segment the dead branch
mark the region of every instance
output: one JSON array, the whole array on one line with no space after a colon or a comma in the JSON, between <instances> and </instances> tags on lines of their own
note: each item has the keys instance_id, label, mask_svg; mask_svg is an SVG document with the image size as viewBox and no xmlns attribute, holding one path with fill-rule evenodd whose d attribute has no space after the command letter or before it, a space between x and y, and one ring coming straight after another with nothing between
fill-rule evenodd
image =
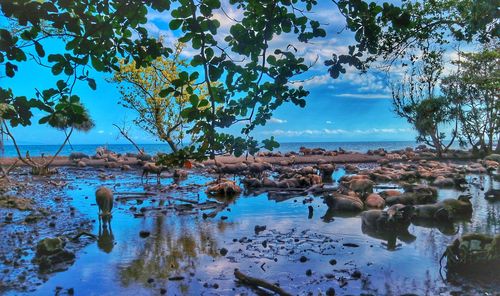
<instances>
[{"instance_id":1,"label":"dead branch","mask_svg":"<svg viewBox=\"0 0 500 296\"><path fill-rule=\"evenodd\" d=\"M267 282L261 279L251 277L244 274L237 269L234 270L234 275L242 284L254 287L260 287L274 292L279 295L284 296L290 296L293 294L288 293L278 286Z\"/></svg>"},{"instance_id":2,"label":"dead branch","mask_svg":"<svg viewBox=\"0 0 500 296\"><path fill-rule=\"evenodd\" d=\"M113 124L113 126L115 126L124 137L126 139L140 152L138 153L144 153L144 151L140 149L138 145L134 142L128 134L127 130L124 129L126 128L120 128L117 124Z\"/></svg>"}]
</instances>

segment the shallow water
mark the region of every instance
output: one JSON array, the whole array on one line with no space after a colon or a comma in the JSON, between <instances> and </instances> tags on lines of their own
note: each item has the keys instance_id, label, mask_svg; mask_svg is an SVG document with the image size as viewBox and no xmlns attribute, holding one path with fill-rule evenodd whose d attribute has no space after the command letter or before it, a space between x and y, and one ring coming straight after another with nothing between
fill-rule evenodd
<instances>
[{"instance_id":1,"label":"shallow water","mask_svg":"<svg viewBox=\"0 0 500 296\"><path fill-rule=\"evenodd\" d=\"M74 289L76 295L159 295L163 288L168 295L232 295L238 293L253 293L249 288L236 284L233 273L236 267L246 274L280 284L282 288L294 294L318 293L333 287L338 295L368 293L379 295L397 295L408 293L423 295L449 294L454 291L463 291L467 296L481 291L492 292L500 290L500 280L485 282L449 282L441 277L439 260L446 246L462 233L476 231L492 234L500 234L500 204L485 201L482 186L500 188L500 183L494 182L487 176L469 176L470 188L474 210L471 221L456 222L453 229L441 229L411 225L408 230L413 236L391 243L362 233L360 216L346 217L333 217L333 221L327 222L323 218L328 208L318 196L312 203L303 204L303 195L280 203L269 200L266 194L255 196L243 194L214 218L203 220L201 213L180 215L172 211L147 211L145 217L135 218L129 207L165 207L168 203L166 196L205 200L204 187L192 192L177 190L159 194L144 201L129 200L115 203L111 225L112 233L101 233L99 241L88 246L78 253L76 262L68 270L55 274L32 293L39 295L53 295L58 287ZM63 173L71 180L71 188L65 193L73 198L73 205L85 215L95 218L93 233L100 233L94 194L95 189L102 185L114 187L116 192L145 192L137 172L114 172L116 179L100 181L95 172L89 169L65 169ZM181 185L206 183L213 177L192 173ZM438 199L455 198L461 193L454 190L440 190ZM253 228L257 225L267 225L266 230L256 234ZM152 234L145 239L139 236L140 230L147 230ZM312 219L308 217L308 205L315 207ZM354 270L361 271L361 278L351 277ZM338 170L334 176L337 180L345 172ZM172 180L164 178L161 185L171 184ZM221 247L229 250L224 257L220 253ZM147 192L155 189L154 184L150 183ZM307 262L301 262L300 256L306 256ZM331 259L337 260L335 266L330 263Z\"/></svg>"}]
</instances>

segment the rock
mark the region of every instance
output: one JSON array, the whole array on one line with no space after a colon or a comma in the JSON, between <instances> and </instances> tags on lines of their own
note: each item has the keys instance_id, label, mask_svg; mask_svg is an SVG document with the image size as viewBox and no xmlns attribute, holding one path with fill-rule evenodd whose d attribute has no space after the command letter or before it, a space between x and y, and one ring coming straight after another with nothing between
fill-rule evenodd
<instances>
[{"instance_id":1,"label":"rock","mask_svg":"<svg viewBox=\"0 0 500 296\"><path fill-rule=\"evenodd\" d=\"M333 296L337 295L334 293L336 293L334 288L333 287L329 288L326 292L326 296Z\"/></svg>"},{"instance_id":2,"label":"rock","mask_svg":"<svg viewBox=\"0 0 500 296\"><path fill-rule=\"evenodd\" d=\"M351 275L352 278L357 279L361 278L361 272L359 270L355 270L357 271L354 271Z\"/></svg>"},{"instance_id":3,"label":"rock","mask_svg":"<svg viewBox=\"0 0 500 296\"><path fill-rule=\"evenodd\" d=\"M490 201L496 201L500 200L500 189L489 189L489 190L485 192L485 199L486 199Z\"/></svg>"},{"instance_id":4,"label":"rock","mask_svg":"<svg viewBox=\"0 0 500 296\"><path fill-rule=\"evenodd\" d=\"M54 237L56 238L46 238L42 240L38 243L36 248L37 250L37 256L47 255L51 255L61 251L63 250L65 244L63 240L59 237Z\"/></svg>"},{"instance_id":5,"label":"rock","mask_svg":"<svg viewBox=\"0 0 500 296\"><path fill-rule=\"evenodd\" d=\"M131 166L129 165L125 165L127 164L121 166L121 168L122 171L127 171L131 170Z\"/></svg>"},{"instance_id":6,"label":"rock","mask_svg":"<svg viewBox=\"0 0 500 296\"><path fill-rule=\"evenodd\" d=\"M455 183L453 179L451 178L447 178L443 176L439 176L433 181L432 185L438 187L454 187L455 185Z\"/></svg>"},{"instance_id":7,"label":"rock","mask_svg":"<svg viewBox=\"0 0 500 296\"><path fill-rule=\"evenodd\" d=\"M363 210L364 206L363 202L359 198L336 193L328 195L324 198L324 201L330 209L335 210L342 211L355 212L359 212Z\"/></svg>"},{"instance_id":8,"label":"rock","mask_svg":"<svg viewBox=\"0 0 500 296\"><path fill-rule=\"evenodd\" d=\"M330 261L329 259L329 264L332 265L336 265L337 264L337 260L333 259L331 259Z\"/></svg>"},{"instance_id":9,"label":"rock","mask_svg":"<svg viewBox=\"0 0 500 296\"><path fill-rule=\"evenodd\" d=\"M307 261L308 260L307 257L303 256L302 255L299 259L300 262L303 263Z\"/></svg>"},{"instance_id":10,"label":"rock","mask_svg":"<svg viewBox=\"0 0 500 296\"><path fill-rule=\"evenodd\" d=\"M90 159L90 158L87 154L80 152L73 152L69 155L68 159L73 161L73 160Z\"/></svg>"},{"instance_id":11,"label":"rock","mask_svg":"<svg viewBox=\"0 0 500 296\"><path fill-rule=\"evenodd\" d=\"M37 248L36 255L33 261L39 265L40 271L45 273L54 271L62 268L61 264L73 264L75 257L76 257L74 253L64 249L65 244L63 240L59 237L53 238L46 238L42 240L37 244Z\"/></svg>"},{"instance_id":12,"label":"rock","mask_svg":"<svg viewBox=\"0 0 500 296\"><path fill-rule=\"evenodd\" d=\"M184 179L188 177L188 172L184 170L180 169L175 169L173 175L174 178L177 179Z\"/></svg>"},{"instance_id":13,"label":"rock","mask_svg":"<svg viewBox=\"0 0 500 296\"><path fill-rule=\"evenodd\" d=\"M359 245L354 243L344 243L343 246L348 247L359 247Z\"/></svg>"},{"instance_id":14,"label":"rock","mask_svg":"<svg viewBox=\"0 0 500 296\"><path fill-rule=\"evenodd\" d=\"M142 238L146 238L150 236L150 232L145 230L141 230L143 231L140 231L139 236Z\"/></svg>"},{"instance_id":15,"label":"rock","mask_svg":"<svg viewBox=\"0 0 500 296\"><path fill-rule=\"evenodd\" d=\"M220 254L223 256L227 256L226 255L228 252L229 251L225 248L221 248L220 250Z\"/></svg>"},{"instance_id":16,"label":"rock","mask_svg":"<svg viewBox=\"0 0 500 296\"><path fill-rule=\"evenodd\" d=\"M367 206L368 207L372 208L383 209L385 206L385 201L379 194L373 193L372 193L366 198L365 203Z\"/></svg>"},{"instance_id":17,"label":"rock","mask_svg":"<svg viewBox=\"0 0 500 296\"><path fill-rule=\"evenodd\" d=\"M266 230L267 226L265 225L261 225L263 226L256 225L254 228L255 234L257 235L261 232L265 230Z\"/></svg>"},{"instance_id":18,"label":"rock","mask_svg":"<svg viewBox=\"0 0 500 296\"><path fill-rule=\"evenodd\" d=\"M306 272L306 274L307 276L311 276L312 274L312 270L311 269L307 269Z\"/></svg>"},{"instance_id":19,"label":"rock","mask_svg":"<svg viewBox=\"0 0 500 296\"><path fill-rule=\"evenodd\" d=\"M226 180L222 180L218 183L216 183L208 187L206 191L207 194L216 195L226 196L230 196L235 195L241 193L241 189L234 181Z\"/></svg>"},{"instance_id":20,"label":"rock","mask_svg":"<svg viewBox=\"0 0 500 296\"><path fill-rule=\"evenodd\" d=\"M491 154L487 156L483 159L487 160L494 161L498 163L500 163L500 154Z\"/></svg>"}]
</instances>

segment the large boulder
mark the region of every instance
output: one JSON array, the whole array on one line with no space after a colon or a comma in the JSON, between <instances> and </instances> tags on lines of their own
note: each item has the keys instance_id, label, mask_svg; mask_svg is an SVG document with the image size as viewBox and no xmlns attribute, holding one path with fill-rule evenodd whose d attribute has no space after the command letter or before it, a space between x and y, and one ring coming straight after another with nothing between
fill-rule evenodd
<instances>
[{"instance_id":1,"label":"large boulder","mask_svg":"<svg viewBox=\"0 0 500 296\"><path fill-rule=\"evenodd\" d=\"M324 198L324 201L330 209L339 211L354 212L359 212L363 210L364 206L362 201L357 197L350 196L336 193L328 195Z\"/></svg>"},{"instance_id":2,"label":"large boulder","mask_svg":"<svg viewBox=\"0 0 500 296\"><path fill-rule=\"evenodd\" d=\"M367 207L372 208L383 209L385 206L385 201L379 194L373 193L372 193L366 198L365 203Z\"/></svg>"}]
</instances>

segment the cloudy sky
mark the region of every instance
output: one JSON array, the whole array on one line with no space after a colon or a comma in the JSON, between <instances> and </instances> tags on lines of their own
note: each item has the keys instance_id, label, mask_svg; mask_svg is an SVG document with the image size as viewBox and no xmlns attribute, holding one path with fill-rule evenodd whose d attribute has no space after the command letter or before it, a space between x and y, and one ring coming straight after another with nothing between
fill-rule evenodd
<instances>
[{"instance_id":1,"label":"cloudy sky","mask_svg":"<svg viewBox=\"0 0 500 296\"><path fill-rule=\"evenodd\" d=\"M342 17L330 1L320 1L321 5L317 7L310 17L319 20L327 31L327 38L313 40L311 44L297 44L293 36L280 36L269 46L277 48L293 43L299 50L298 54L304 56L309 62L318 61L306 75L299 78L295 85L302 85L310 91L305 108L283 105L274 115L268 124L255 130L254 135L258 138L273 136L282 142L325 141L367 141L414 140L415 134L405 120L399 118L391 112L391 102L389 83L385 75L374 70L362 75L351 68L346 74L335 80L329 77L322 61L331 57L332 53L346 53L347 45L352 44L352 34L342 30L344 22ZM72 144L100 144L117 142L126 143L124 139L119 139L117 130L111 124L129 122L135 117L135 113L117 104L120 97L115 85L109 83L104 79L110 75L96 73L97 90L93 91L83 84L77 85L77 90L89 110L96 123L95 128L86 134L78 133L73 136ZM35 88L40 89L50 86L58 79L51 76L50 70L33 65L23 64L14 79L2 79L2 83L8 83L7 87L12 87L17 95L33 96ZM47 144L58 143L65 137L61 132L35 124L28 128L15 128L15 134L22 144ZM148 30L155 36L164 35L167 43L174 42L176 33L168 30L169 15L150 12ZM220 11L213 16L221 22L220 35L221 40L234 22ZM136 128L130 132L138 143L154 143L155 139ZM237 20L240 16L239 12L225 4L225 11L232 18ZM237 133L242 126L235 126L231 131ZM187 50L183 53L188 57L194 53Z\"/></svg>"}]
</instances>

